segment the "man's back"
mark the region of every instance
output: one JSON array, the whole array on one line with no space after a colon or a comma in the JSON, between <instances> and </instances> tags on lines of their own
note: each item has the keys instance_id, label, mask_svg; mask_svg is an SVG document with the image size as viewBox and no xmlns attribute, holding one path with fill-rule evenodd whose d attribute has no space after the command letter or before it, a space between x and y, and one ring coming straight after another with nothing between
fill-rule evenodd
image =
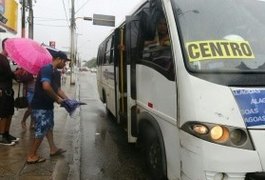
<instances>
[{"instance_id":1,"label":"man's back","mask_svg":"<svg viewBox=\"0 0 265 180\"><path fill-rule=\"evenodd\" d=\"M57 70L54 70L52 65L50 64L48 65L47 65L42 68L41 69L37 77L35 85L35 89L33 99L31 105L33 110L34 109L53 109L54 107L54 101L43 88L43 82L49 82L54 91L57 92L57 91L59 87L57 84Z\"/></svg>"}]
</instances>

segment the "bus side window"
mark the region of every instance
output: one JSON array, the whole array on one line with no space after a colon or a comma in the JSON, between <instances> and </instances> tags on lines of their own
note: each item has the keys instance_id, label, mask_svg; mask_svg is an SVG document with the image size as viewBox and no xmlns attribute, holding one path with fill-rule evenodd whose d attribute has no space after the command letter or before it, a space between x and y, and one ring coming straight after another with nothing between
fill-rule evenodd
<instances>
[{"instance_id":1,"label":"bus side window","mask_svg":"<svg viewBox=\"0 0 265 180\"><path fill-rule=\"evenodd\" d=\"M97 62L98 66L99 66L103 65L104 53L104 47L102 43L99 48Z\"/></svg>"},{"instance_id":2,"label":"bus side window","mask_svg":"<svg viewBox=\"0 0 265 180\"><path fill-rule=\"evenodd\" d=\"M110 64L111 62L111 50L112 38L109 38L106 44L105 55L105 64Z\"/></svg>"},{"instance_id":3,"label":"bus side window","mask_svg":"<svg viewBox=\"0 0 265 180\"><path fill-rule=\"evenodd\" d=\"M109 64L113 64L114 63L113 59L114 61L114 39L112 36L111 41L110 54Z\"/></svg>"},{"instance_id":4,"label":"bus side window","mask_svg":"<svg viewBox=\"0 0 265 180\"><path fill-rule=\"evenodd\" d=\"M166 19L165 19L164 15L160 15L160 16L157 21L156 26L156 34L154 39L150 41L150 40L144 41L144 45L142 57L143 62L145 62L152 67L156 69L160 70L161 73L165 72L167 75L173 72L173 60L172 56L170 39L168 31Z\"/></svg>"}]
</instances>

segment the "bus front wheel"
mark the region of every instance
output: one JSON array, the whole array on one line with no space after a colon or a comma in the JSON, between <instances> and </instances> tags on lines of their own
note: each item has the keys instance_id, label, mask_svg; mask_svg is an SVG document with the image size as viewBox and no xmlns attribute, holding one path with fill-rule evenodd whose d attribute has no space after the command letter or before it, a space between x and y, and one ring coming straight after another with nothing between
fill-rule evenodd
<instances>
[{"instance_id":1,"label":"bus front wheel","mask_svg":"<svg viewBox=\"0 0 265 180\"><path fill-rule=\"evenodd\" d=\"M158 180L162 180L166 179L166 177L164 171L165 168L163 166L163 158L162 147L159 141L159 139L154 129L150 127L148 127L145 132L145 137L144 135L145 140L144 141L146 162L149 170L153 178L154 179Z\"/></svg>"}]
</instances>

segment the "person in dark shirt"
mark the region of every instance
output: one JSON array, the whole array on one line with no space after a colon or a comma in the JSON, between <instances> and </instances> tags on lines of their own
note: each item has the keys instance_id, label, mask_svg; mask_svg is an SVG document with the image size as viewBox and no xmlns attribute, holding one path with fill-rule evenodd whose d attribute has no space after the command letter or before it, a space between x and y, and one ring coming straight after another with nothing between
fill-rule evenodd
<instances>
[{"instance_id":1,"label":"person in dark shirt","mask_svg":"<svg viewBox=\"0 0 265 180\"><path fill-rule=\"evenodd\" d=\"M35 122L35 137L31 148L27 157L27 163L31 164L36 163L44 162L45 158L42 157L37 154L37 151L44 137L46 137L48 141L50 148L50 156L59 155L66 151L57 147L54 142L53 138L54 116L54 102L61 104L63 100L68 98L64 92L61 88L60 79L60 72L56 69L62 69L65 65L66 61L68 61L66 54L60 51L55 51L51 54L53 57L53 62L41 68L36 80L35 85L35 89L33 97L31 104L32 112Z\"/></svg>"},{"instance_id":2,"label":"person in dark shirt","mask_svg":"<svg viewBox=\"0 0 265 180\"><path fill-rule=\"evenodd\" d=\"M14 145L19 139L9 134L9 133L11 122L12 117L14 113L14 92L12 88L13 82L12 80L16 78L10 67L9 61L7 58L7 54L5 50L5 44L6 39L5 38L2 42L2 51L0 55L0 144L3 145Z\"/></svg>"}]
</instances>

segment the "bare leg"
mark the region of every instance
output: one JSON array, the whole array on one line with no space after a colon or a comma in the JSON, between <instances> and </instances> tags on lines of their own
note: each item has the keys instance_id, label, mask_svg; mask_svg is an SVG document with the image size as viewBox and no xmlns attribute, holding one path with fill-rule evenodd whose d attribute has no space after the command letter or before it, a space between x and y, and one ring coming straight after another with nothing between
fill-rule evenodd
<instances>
[{"instance_id":1,"label":"bare leg","mask_svg":"<svg viewBox=\"0 0 265 180\"><path fill-rule=\"evenodd\" d=\"M35 121L33 117L34 116L31 116L30 127L30 129L34 129L35 127Z\"/></svg>"},{"instance_id":2,"label":"bare leg","mask_svg":"<svg viewBox=\"0 0 265 180\"><path fill-rule=\"evenodd\" d=\"M34 161L38 159L40 157L37 155L37 151L43 139L39 139L35 138L33 141L33 143L30 150L28 155L27 157L27 161Z\"/></svg>"},{"instance_id":3,"label":"bare leg","mask_svg":"<svg viewBox=\"0 0 265 180\"><path fill-rule=\"evenodd\" d=\"M54 143L53 135L53 131L51 128L51 131L50 129L46 135L46 137L48 141L50 148L50 154L51 154L55 153L58 149L56 145Z\"/></svg>"},{"instance_id":4,"label":"bare leg","mask_svg":"<svg viewBox=\"0 0 265 180\"><path fill-rule=\"evenodd\" d=\"M31 121L30 122L30 129L34 129L35 127L35 120L32 114L32 110L30 106L28 109L30 112Z\"/></svg>"},{"instance_id":5,"label":"bare leg","mask_svg":"<svg viewBox=\"0 0 265 180\"><path fill-rule=\"evenodd\" d=\"M9 133L11 123L12 117L13 116L8 116L10 117L6 118L5 133L8 132Z\"/></svg>"},{"instance_id":6,"label":"bare leg","mask_svg":"<svg viewBox=\"0 0 265 180\"><path fill-rule=\"evenodd\" d=\"M5 118L1 118L0 121L0 134L4 134L5 132L6 123L7 119Z\"/></svg>"},{"instance_id":7,"label":"bare leg","mask_svg":"<svg viewBox=\"0 0 265 180\"><path fill-rule=\"evenodd\" d=\"M21 122L22 128L26 128L27 126L26 127L26 122L27 118L31 115L31 111L28 109L27 109L24 114L23 118Z\"/></svg>"}]
</instances>

